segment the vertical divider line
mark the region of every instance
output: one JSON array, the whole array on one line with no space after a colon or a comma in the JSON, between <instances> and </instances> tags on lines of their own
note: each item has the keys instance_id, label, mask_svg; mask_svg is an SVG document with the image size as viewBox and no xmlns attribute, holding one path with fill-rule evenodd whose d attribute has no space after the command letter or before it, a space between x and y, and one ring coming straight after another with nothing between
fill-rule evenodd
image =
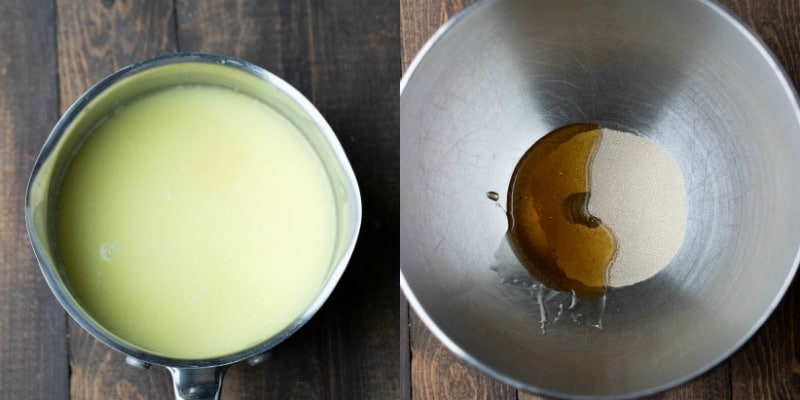
<instances>
[{"instance_id":1,"label":"vertical divider line","mask_svg":"<svg viewBox=\"0 0 800 400\"><path fill-rule=\"evenodd\" d=\"M172 0L172 9L173 29L174 41L173 52L180 52L181 50L179 31L178 7L177 4L178 0Z\"/></svg>"},{"instance_id":2,"label":"vertical divider line","mask_svg":"<svg viewBox=\"0 0 800 400\"><path fill-rule=\"evenodd\" d=\"M732 400L734 398L733 375L733 371L731 359L732 357L727 358L724 362L727 366L727 378L728 394L728 398Z\"/></svg>"},{"instance_id":3,"label":"vertical divider line","mask_svg":"<svg viewBox=\"0 0 800 400\"><path fill-rule=\"evenodd\" d=\"M60 62L59 51L59 17L58 0L52 0L53 14L53 47L52 49L54 57L54 71L56 98L56 108L55 115L56 121L60 118L62 110L64 106L61 90ZM65 342L65 359L67 376L66 377L66 383L67 389L66 398L71 398L72 388L72 368L71 361L71 347L69 337L69 317L64 309L62 314L65 334L63 338Z\"/></svg>"},{"instance_id":4,"label":"vertical divider line","mask_svg":"<svg viewBox=\"0 0 800 400\"><path fill-rule=\"evenodd\" d=\"M400 318L399 322L400 336L400 350L401 386L400 397L404 400L412 400L411 381L412 381L411 364L411 359L412 355L411 344L410 307L401 289L400 294Z\"/></svg>"}]
</instances>

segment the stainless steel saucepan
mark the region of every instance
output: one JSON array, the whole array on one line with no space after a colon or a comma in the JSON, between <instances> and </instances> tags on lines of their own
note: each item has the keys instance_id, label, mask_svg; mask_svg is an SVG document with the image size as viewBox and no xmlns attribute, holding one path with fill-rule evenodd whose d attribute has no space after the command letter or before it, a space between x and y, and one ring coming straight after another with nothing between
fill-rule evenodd
<instances>
[{"instance_id":1,"label":"stainless steel saucepan","mask_svg":"<svg viewBox=\"0 0 800 400\"><path fill-rule=\"evenodd\" d=\"M45 143L30 177L25 207L26 223L34 251L47 283L63 307L88 332L107 345L125 354L127 362L135 366L159 365L168 368L173 377L175 396L180 399L210 399L219 397L224 370L231 364L245 360L252 364L263 361L265 352L285 339L307 322L328 297L344 271L354 247L361 221L361 202L358 188L353 172L341 146L331 128L311 103L286 82L255 65L237 59L205 54L189 53L160 57L129 66L107 77L91 88L72 105L57 123ZM140 95L167 87L192 84L215 85L235 90L253 97L272 107L293 123L309 142L324 165L333 190L337 213L337 232L336 245L326 278L315 300L288 326L279 333L252 347L219 358L198 360L166 358L143 350L116 336L94 320L71 290L60 260L53 229L54 207L60 180L71 157L96 124L118 106Z\"/></svg>"}]
</instances>

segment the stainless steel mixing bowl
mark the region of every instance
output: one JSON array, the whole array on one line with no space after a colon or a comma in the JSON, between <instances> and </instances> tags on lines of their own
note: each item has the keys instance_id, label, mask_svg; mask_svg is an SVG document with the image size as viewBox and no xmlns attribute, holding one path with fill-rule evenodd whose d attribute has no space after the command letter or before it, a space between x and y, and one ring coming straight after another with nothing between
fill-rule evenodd
<instances>
[{"instance_id":1,"label":"stainless steel mixing bowl","mask_svg":"<svg viewBox=\"0 0 800 400\"><path fill-rule=\"evenodd\" d=\"M724 9L710 1L573 0L567 1L499 0L481 2L455 17L432 38L417 57L401 83L401 285L412 306L438 338L462 358L500 380L526 390L554 396L636 396L655 392L694 378L730 355L758 329L781 299L797 269L800 244L800 114L792 86L765 46ZM485 197L487 191L497 191L504 200L510 176L518 159L538 138L557 127L583 121L640 134L663 146L678 162L686 181L688 224L686 240L673 262L651 280L609 293L601 330L563 318L540 331L538 302L529 293L500 283L499 275L490 268L507 262L500 245L507 228L503 211ZM564 296L552 296L543 301L553 320Z\"/></svg>"}]
</instances>

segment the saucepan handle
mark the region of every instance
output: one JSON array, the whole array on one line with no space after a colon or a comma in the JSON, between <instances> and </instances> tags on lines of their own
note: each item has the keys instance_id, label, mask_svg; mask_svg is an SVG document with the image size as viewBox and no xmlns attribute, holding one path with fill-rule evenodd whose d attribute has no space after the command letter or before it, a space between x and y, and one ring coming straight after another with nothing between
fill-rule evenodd
<instances>
[{"instance_id":1,"label":"saucepan handle","mask_svg":"<svg viewBox=\"0 0 800 400\"><path fill-rule=\"evenodd\" d=\"M216 367L194 368L180 368L168 367L172 377L175 396L177 400L218 400L220 397L223 376L227 366L218 366Z\"/></svg>"}]
</instances>

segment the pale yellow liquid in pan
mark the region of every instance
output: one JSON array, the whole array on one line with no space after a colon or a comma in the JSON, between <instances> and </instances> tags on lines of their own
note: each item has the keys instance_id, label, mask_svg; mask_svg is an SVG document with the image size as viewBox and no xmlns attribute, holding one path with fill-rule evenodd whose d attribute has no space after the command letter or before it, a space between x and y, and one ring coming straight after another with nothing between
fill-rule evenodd
<instances>
[{"instance_id":1,"label":"pale yellow liquid in pan","mask_svg":"<svg viewBox=\"0 0 800 400\"><path fill-rule=\"evenodd\" d=\"M331 186L320 160L299 131L276 111L250 97L220 88L198 86L169 88L133 102L113 113L85 142L66 173L57 207L57 232L60 251L68 278L83 305L99 323L127 342L150 352L174 358L205 359L241 351L277 334L300 315L316 297L330 267L335 238L336 217Z\"/></svg>"}]
</instances>

